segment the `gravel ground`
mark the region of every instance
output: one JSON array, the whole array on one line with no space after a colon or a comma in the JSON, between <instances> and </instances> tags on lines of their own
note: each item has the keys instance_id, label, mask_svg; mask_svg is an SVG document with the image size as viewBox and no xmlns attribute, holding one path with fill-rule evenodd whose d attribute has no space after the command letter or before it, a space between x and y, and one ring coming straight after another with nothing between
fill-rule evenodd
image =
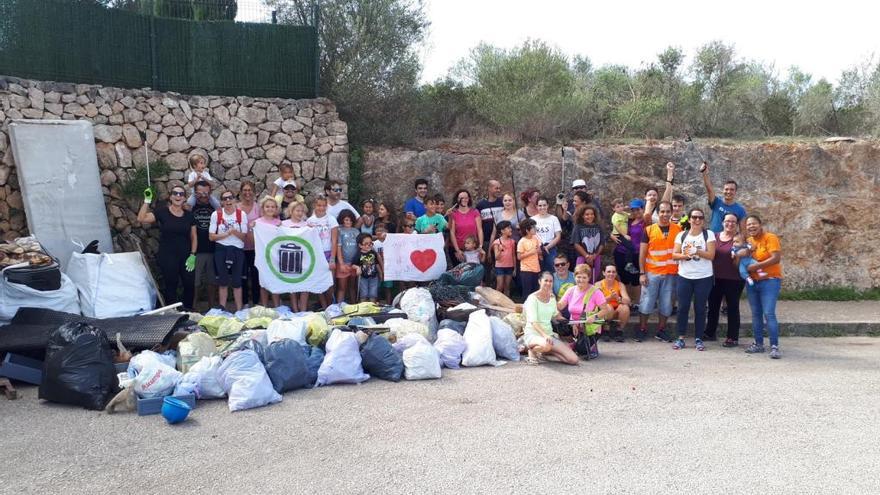
<instances>
[{"instance_id":1,"label":"gravel ground","mask_svg":"<svg viewBox=\"0 0 880 495\"><path fill-rule=\"evenodd\" d=\"M0 400L0 448L3 457L1 493L279 493L830 493L878 493L880 472L875 466L880 452L880 340L865 336L830 339L792 338L783 340L784 359L776 361L711 344L707 352L674 351L661 342L601 344L602 358L573 367L550 363L535 367L516 362L497 368L445 370L441 381L392 383L378 381L285 394L283 403L260 409L229 414L224 401L202 402L187 422L172 428L160 416L110 415L39 402L36 387L22 387L20 401Z\"/></svg>"}]
</instances>

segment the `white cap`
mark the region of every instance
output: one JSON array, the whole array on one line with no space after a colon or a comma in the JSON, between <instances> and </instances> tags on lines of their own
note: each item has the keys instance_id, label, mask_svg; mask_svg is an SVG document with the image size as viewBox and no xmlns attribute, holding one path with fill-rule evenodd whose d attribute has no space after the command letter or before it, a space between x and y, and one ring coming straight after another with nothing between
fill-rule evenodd
<instances>
[{"instance_id":1,"label":"white cap","mask_svg":"<svg viewBox=\"0 0 880 495\"><path fill-rule=\"evenodd\" d=\"M282 185L281 189L283 189L289 186L293 186L294 188L298 188L296 183L294 180L290 180L288 181L284 181L283 185Z\"/></svg>"},{"instance_id":2,"label":"white cap","mask_svg":"<svg viewBox=\"0 0 880 495\"><path fill-rule=\"evenodd\" d=\"M582 179L577 179L572 182L572 188L581 187L585 187L587 186L586 182Z\"/></svg>"}]
</instances>

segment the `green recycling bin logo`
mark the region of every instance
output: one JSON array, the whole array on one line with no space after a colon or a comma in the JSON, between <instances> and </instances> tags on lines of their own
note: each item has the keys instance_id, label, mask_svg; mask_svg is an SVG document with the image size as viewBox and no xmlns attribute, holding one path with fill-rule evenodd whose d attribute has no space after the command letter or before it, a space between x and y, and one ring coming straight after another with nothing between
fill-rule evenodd
<instances>
[{"instance_id":1,"label":"green recycling bin logo","mask_svg":"<svg viewBox=\"0 0 880 495\"><path fill-rule=\"evenodd\" d=\"M313 272L316 264L315 251L310 242L298 236L281 236L275 238L267 244L264 253L266 264L274 275L280 280L287 283L299 283L305 281Z\"/></svg>"}]
</instances>

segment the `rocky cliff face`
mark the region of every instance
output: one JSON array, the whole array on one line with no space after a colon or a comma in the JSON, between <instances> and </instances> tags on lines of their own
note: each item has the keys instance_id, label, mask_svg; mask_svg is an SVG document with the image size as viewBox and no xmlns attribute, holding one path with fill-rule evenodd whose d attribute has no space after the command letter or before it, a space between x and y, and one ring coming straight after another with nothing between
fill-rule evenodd
<instances>
[{"instance_id":1,"label":"rocky cliff face","mask_svg":"<svg viewBox=\"0 0 880 495\"><path fill-rule=\"evenodd\" d=\"M367 194L400 205L412 192L415 178L428 178L432 189L450 197L455 188L464 187L484 197L486 180L493 178L502 181L504 191L521 191L533 185L549 197L569 189L572 179L585 178L609 217L612 199L642 197L648 186L663 186L666 161L676 162L675 191L686 195L688 207L707 207L705 191L698 170L702 154L711 165L712 182L719 193L724 180L730 177L739 183L738 200L764 220L765 229L782 237L785 285L788 289L822 286L850 286L861 288L880 286L880 217L874 212L880 199L880 142L832 143L805 142L799 143L717 143L651 142L638 145L577 143L566 146L566 165L563 170L560 148L526 146L513 150L488 146L444 143L428 149L367 148L363 180Z\"/></svg>"}]
</instances>

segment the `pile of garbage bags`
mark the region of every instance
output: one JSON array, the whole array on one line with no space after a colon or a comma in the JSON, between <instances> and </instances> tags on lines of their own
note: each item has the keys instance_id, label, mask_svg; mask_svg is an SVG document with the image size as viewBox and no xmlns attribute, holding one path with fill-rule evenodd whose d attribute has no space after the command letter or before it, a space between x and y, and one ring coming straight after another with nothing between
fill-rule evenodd
<instances>
[{"instance_id":1,"label":"pile of garbage bags","mask_svg":"<svg viewBox=\"0 0 880 495\"><path fill-rule=\"evenodd\" d=\"M193 396L199 400L226 399L230 411L246 410L282 402L284 393L334 384L358 384L374 378L388 381L441 379L442 369L502 364L520 359L520 350L512 324L468 303L455 310L456 319L437 320L436 306L428 289L416 288L406 291L399 300L400 309L372 304L334 305L321 312L292 313L286 306L273 309L258 306L233 314L214 309L206 315L190 314L196 328L172 348L159 351L145 350L131 356L125 373L116 374L113 361L120 361L104 331L87 324L64 325L50 337L40 397L46 400L82 406L91 409L103 409L116 394L128 393L141 400L170 396Z\"/></svg>"}]
</instances>

